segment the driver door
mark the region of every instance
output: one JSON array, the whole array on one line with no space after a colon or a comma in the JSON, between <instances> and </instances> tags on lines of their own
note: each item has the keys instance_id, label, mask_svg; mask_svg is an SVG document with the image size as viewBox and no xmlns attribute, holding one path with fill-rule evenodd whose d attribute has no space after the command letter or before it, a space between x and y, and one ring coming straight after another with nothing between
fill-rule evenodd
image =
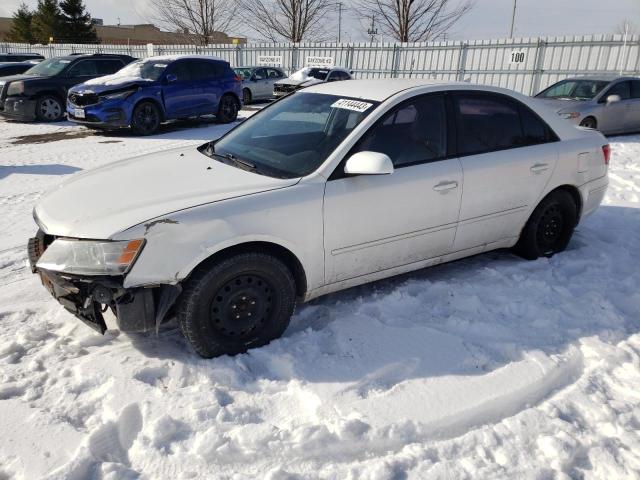
<instances>
[{"instance_id":1,"label":"driver door","mask_svg":"<svg viewBox=\"0 0 640 480\"><path fill-rule=\"evenodd\" d=\"M162 84L162 89L166 114L167 118L175 118L186 117L198 114L201 100L202 90L193 79L190 66L187 60L173 62L167 69Z\"/></svg>"},{"instance_id":2,"label":"driver door","mask_svg":"<svg viewBox=\"0 0 640 480\"><path fill-rule=\"evenodd\" d=\"M324 206L325 271L327 284L333 283L426 260L449 253L453 247L461 201L463 175L459 159L448 157L448 125L444 95L431 94L414 98L396 107L375 124L360 140L326 183ZM349 156L359 151L373 151L388 154L394 165L394 172L389 175L344 176L344 163Z\"/></svg>"}]
</instances>

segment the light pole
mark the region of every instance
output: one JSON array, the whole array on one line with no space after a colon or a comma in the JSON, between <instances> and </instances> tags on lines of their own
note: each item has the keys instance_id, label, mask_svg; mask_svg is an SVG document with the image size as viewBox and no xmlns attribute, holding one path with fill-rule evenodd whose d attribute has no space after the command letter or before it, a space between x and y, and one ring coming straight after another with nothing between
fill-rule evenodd
<instances>
[{"instance_id":1,"label":"light pole","mask_svg":"<svg viewBox=\"0 0 640 480\"><path fill-rule=\"evenodd\" d=\"M513 9L511 22L510 33L510 38L513 38L515 21L517 4L517 0L514 0L513 5Z\"/></svg>"},{"instance_id":2,"label":"light pole","mask_svg":"<svg viewBox=\"0 0 640 480\"><path fill-rule=\"evenodd\" d=\"M341 26L342 12L343 4L340 2L337 3L338 7L338 43L341 43Z\"/></svg>"}]
</instances>

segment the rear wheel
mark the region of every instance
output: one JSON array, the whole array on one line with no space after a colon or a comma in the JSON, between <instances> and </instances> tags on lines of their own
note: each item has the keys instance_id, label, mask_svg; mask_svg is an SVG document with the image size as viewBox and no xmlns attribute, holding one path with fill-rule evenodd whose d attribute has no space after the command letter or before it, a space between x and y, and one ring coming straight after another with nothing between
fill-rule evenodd
<instances>
[{"instance_id":1,"label":"rear wheel","mask_svg":"<svg viewBox=\"0 0 640 480\"><path fill-rule=\"evenodd\" d=\"M52 95L46 95L39 97L36 101L36 116L39 121L57 121L61 119L63 115L63 105L60 99Z\"/></svg>"},{"instance_id":2,"label":"rear wheel","mask_svg":"<svg viewBox=\"0 0 640 480\"><path fill-rule=\"evenodd\" d=\"M246 88L244 89L243 90L243 104L246 105L250 104L252 100L252 95L251 91L247 88Z\"/></svg>"},{"instance_id":3,"label":"rear wheel","mask_svg":"<svg viewBox=\"0 0 640 480\"><path fill-rule=\"evenodd\" d=\"M587 117L581 121L580 126L592 129L596 129L597 127L597 123L595 118L591 117Z\"/></svg>"},{"instance_id":4,"label":"rear wheel","mask_svg":"<svg viewBox=\"0 0 640 480\"><path fill-rule=\"evenodd\" d=\"M545 197L536 208L527 222L514 249L516 253L526 259L533 260L541 256L549 257L566 249L575 228L577 220L577 206L571 194L562 190L556 190Z\"/></svg>"},{"instance_id":5,"label":"rear wheel","mask_svg":"<svg viewBox=\"0 0 640 480\"><path fill-rule=\"evenodd\" d=\"M227 94L221 98L216 116L219 123L229 123L235 121L237 118L239 107L238 103L236 99L233 95Z\"/></svg>"},{"instance_id":6,"label":"rear wheel","mask_svg":"<svg viewBox=\"0 0 640 480\"><path fill-rule=\"evenodd\" d=\"M152 102L142 102L136 106L133 112L132 117L131 126L134 133L141 135L150 135L156 132L161 122L161 114L157 105Z\"/></svg>"},{"instance_id":7,"label":"rear wheel","mask_svg":"<svg viewBox=\"0 0 640 480\"><path fill-rule=\"evenodd\" d=\"M284 263L270 255L259 253L243 253L228 258L213 265L198 268L186 283L178 303L177 316L182 332L197 353L202 357L209 358L221 355L242 353L251 348L262 346L281 336L287 327L295 306L295 281L290 271Z\"/></svg>"}]
</instances>

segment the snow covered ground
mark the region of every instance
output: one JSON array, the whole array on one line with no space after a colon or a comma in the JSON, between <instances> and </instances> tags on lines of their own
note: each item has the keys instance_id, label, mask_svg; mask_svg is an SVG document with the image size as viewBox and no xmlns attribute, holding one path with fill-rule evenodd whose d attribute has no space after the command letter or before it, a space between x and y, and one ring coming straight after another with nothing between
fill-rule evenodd
<instances>
[{"instance_id":1,"label":"snow covered ground","mask_svg":"<svg viewBox=\"0 0 640 480\"><path fill-rule=\"evenodd\" d=\"M189 351L175 324L169 323L158 335L124 335L113 329L102 337L79 322L53 301L27 267L25 243L35 230L30 211L43 192L74 173L131 156L187 144L196 145L221 134L229 127L203 123L176 125L149 139L122 134L95 134L67 123L52 125L0 123L0 479L123 479L262 478L273 479L497 479L640 479L640 135L612 138L611 184L605 205L579 227L566 253L528 263L506 252L495 252L323 297L299 308L283 339L241 356L204 360Z\"/></svg>"}]
</instances>

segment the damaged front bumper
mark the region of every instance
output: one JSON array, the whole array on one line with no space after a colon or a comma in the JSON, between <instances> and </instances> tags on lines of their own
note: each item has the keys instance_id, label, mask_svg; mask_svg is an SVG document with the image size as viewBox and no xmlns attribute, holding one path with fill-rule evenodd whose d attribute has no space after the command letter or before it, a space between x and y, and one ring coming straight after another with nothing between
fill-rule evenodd
<instances>
[{"instance_id":1,"label":"damaged front bumper","mask_svg":"<svg viewBox=\"0 0 640 480\"><path fill-rule=\"evenodd\" d=\"M108 276L82 276L50 271L37 267L37 262L47 245L47 238L41 231L35 237L28 240L28 254L32 272L38 274L43 285L49 292L64 308L90 327L103 334L107 329L103 314L109 309L114 313L119 329L124 332L145 332L158 329L160 324L166 319L180 291L180 287L176 285L163 285L151 287L123 288L124 277Z\"/></svg>"}]
</instances>

